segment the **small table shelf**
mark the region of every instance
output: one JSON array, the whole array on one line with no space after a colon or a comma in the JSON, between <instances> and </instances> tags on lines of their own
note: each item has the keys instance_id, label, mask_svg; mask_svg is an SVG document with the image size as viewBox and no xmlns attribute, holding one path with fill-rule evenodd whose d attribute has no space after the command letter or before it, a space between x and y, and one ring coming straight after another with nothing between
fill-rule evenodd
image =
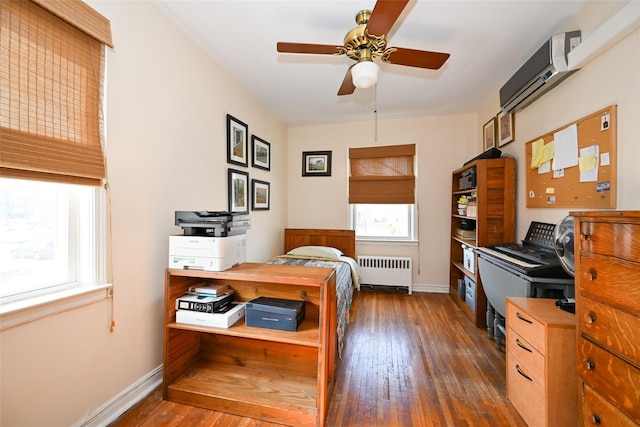
<instances>
[{"instance_id":1,"label":"small table shelf","mask_svg":"<svg viewBox=\"0 0 640 427\"><path fill-rule=\"evenodd\" d=\"M163 397L167 400L292 426L323 426L333 388L337 360L335 270L330 268L245 263L225 271L219 272L167 269L165 279L165 313ZM188 287L204 281L216 284L226 283L236 292L236 301L249 301L261 296L305 301L306 317L297 330L293 332L246 326L243 318L228 329L176 323L175 301L187 291Z\"/></svg>"}]
</instances>

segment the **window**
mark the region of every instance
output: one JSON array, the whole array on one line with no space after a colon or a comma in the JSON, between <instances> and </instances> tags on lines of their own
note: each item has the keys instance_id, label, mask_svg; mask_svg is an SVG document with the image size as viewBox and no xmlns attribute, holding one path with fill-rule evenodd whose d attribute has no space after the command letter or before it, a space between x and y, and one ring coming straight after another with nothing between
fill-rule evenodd
<instances>
[{"instance_id":1,"label":"window","mask_svg":"<svg viewBox=\"0 0 640 427\"><path fill-rule=\"evenodd\" d=\"M103 95L105 64L105 46L112 47L110 22L81 1L35 0L30 1L4 0L0 3L0 110L0 263L1 329L15 324L97 299L100 288L110 288L105 283L106 252L98 244L106 242L104 220L107 207L103 200L103 184L107 176L104 156ZM62 298L67 299L56 308L46 303ZM17 311L25 311L25 315L13 316ZM92 290L78 291L88 286Z\"/></svg>"},{"instance_id":2,"label":"window","mask_svg":"<svg viewBox=\"0 0 640 427\"><path fill-rule=\"evenodd\" d=\"M417 218L415 204L415 179L414 170L415 144L404 145L355 148L349 149L349 202L351 206L351 216L352 226L356 231L356 238L364 240L394 240L407 241L416 240Z\"/></svg>"},{"instance_id":3,"label":"window","mask_svg":"<svg viewBox=\"0 0 640 427\"><path fill-rule=\"evenodd\" d=\"M354 204L352 207L352 223L356 233L356 238L364 240L389 240L408 241L415 240L415 218L414 205L408 204Z\"/></svg>"},{"instance_id":4,"label":"window","mask_svg":"<svg viewBox=\"0 0 640 427\"><path fill-rule=\"evenodd\" d=\"M10 303L47 294L76 288L94 286L99 282L105 282L104 277L98 277L105 268L99 260L103 259L104 250L97 245L103 241L99 219L96 214L101 203L97 194L100 190L95 187L1 178L0 185L0 294L3 304Z\"/></svg>"}]
</instances>

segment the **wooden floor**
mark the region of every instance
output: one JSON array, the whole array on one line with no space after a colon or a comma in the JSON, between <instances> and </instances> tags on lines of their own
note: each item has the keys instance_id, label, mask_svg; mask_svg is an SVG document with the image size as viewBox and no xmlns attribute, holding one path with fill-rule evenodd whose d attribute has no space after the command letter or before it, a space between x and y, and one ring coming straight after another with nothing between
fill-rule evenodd
<instances>
[{"instance_id":1,"label":"wooden floor","mask_svg":"<svg viewBox=\"0 0 640 427\"><path fill-rule=\"evenodd\" d=\"M415 293L411 295L381 291L362 291L355 294L345 353L339 366L337 379L327 418L327 427L350 426L408 426L412 427L433 426L521 426L527 427L506 397L504 353L496 349L484 330L475 328L446 294ZM281 425L164 401L159 389L110 425L115 426L221 426L276 427Z\"/></svg>"}]
</instances>

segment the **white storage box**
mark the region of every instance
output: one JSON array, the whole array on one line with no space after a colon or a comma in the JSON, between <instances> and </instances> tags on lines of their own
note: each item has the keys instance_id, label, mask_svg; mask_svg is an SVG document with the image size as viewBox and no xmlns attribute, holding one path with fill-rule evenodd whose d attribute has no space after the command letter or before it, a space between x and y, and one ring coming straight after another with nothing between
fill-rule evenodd
<instances>
[{"instance_id":1,"label":"white storage box","mask_svg":"<svg viewBox=\"0 0 640 427\"><path fill-rule=\"evenodd\" d=\"M224 313L209 313L187 310L176 310L176 322L181 323L209 327L228 328L245 316L245 307L246 303L242 303L234 302L235 307Z\"/></svg>"},{"instance_id":2,"label":"white storage box","mask_svg":"<svg viewBox=\"0 0 640 427\"><path fill-rule=\"evenodd\" d=\"M475 256L474 249L468 245L462 244L463 254L463 267L467 270L473 274L475 274Z\"/></svg>"}]
</instances>

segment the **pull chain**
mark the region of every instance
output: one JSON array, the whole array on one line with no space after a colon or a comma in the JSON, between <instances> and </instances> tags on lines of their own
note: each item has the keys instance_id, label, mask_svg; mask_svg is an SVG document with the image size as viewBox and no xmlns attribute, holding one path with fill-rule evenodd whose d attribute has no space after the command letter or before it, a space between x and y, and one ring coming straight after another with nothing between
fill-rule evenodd
<instances>
[{"instance_id":1,"label":"pull chain","mask_svg":"<svg viewBox=\"0 0 640 427\"><path fill-rule=\"evenodd\" d=\"M375 123L374 128L374 140L376 144L378 141L378 122L377 101L377 83L374 90L374 119Z\"/></svg>"}]
</instances>

